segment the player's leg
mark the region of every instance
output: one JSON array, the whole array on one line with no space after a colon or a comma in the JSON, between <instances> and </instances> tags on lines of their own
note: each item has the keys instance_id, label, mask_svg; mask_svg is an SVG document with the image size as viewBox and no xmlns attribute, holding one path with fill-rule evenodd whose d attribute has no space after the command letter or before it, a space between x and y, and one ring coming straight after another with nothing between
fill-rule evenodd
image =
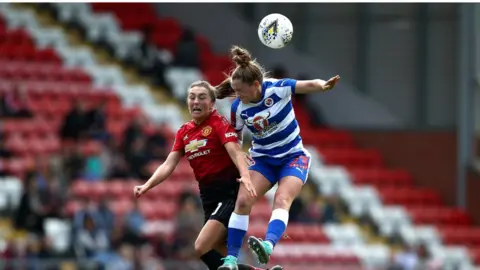
<instances>
[{"instance_id":1,"label":"player's leg","mask_svg":"<svg viewBox=\"0 0 480 270\"><path fill-rule=\"evenodd\" d=\"M240 188L235 206L235 211L231 215L228 226L227 247L227 256L224 260L224 264L218 270L237 270L237 258L247 231L248 230L249 216L251 209L255 202L260 198L272 187L274 183L270 182L275 180L275 175L271 167L257 159L256 159L254 164L250 167L250 177L257 194L257 198L252 198L247 190L241 184Z\"/></svg>"},{"instance_id":2,"label":"player's leg","mask_svg":"<svg viewBox=\"0 0 480 270\"><path fill-rule=\"evenodd\" d=\"M224 255L218 252L215 248L220 245L224 245L227 232L226 228L220 221L211 219L206 222L206 223L199 234L195 242L195 252L197 257L201 259L210 270L214 270L218 268L222 263L222 259Z\"/></svg>"},{"instance_id":3,"label":"player's leg","mask_svg":"<svg viewBox=\"0 0 480 270\"><path fill-rule=\"evenodd\" d=\"M254 253L258 259L260 263L264 264L268 263L269 259L274 247L280 239L286 230L289 217L289 211L294 199L298 196L307 178L310 164L310 157L307 155L302 155L293 159L283 166L279 173L280 180L275 194L272 214L267 231L265 241L252 236L248 240L248 244L250 248Z\"/></svg>"},{"instance_id":4,"label":"player's leg","mask_svg":"<svg viewBox=\"0 0 480 270\"><path fill-rule=\"evenodd\" d=\"M226 238L222 240L224 241L219 241L213 249L223 256L226 256L227 251L226 242ZM238 263L238 269L241 270L266 270L264 269L255 267L251 265ZM283 270L283 267L279 265L277 265L268 269L272 270ZM218 260L221 261L221 258Z\"/></svg>"},{"instance_id":5,"label":"player's leg","mask_svg":"<svg viewBox=\"0 0 480 270\"><path fill-rule=\"evenodd\" d=\"M197 257L201 259L207 266L210 269L216 269L223 263L222 258L226 255L225 247L228 223L230 216L234 209L240 183L235 183L235 185L222 188L211 191L205 192L207 195L202 200L205 220L205 224L198 236L195 245L195 250ZM222 249L218 250L218 247L223 247Z\"/></svg>"}]
</instances>

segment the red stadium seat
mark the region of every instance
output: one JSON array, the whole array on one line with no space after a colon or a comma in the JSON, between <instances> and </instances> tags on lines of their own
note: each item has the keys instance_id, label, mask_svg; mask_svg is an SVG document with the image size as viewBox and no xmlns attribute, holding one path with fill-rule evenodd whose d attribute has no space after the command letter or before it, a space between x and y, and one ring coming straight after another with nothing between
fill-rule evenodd
<instances>
[{"instance_id":1,"label":"red stadium seat","mask_svg":"<svg viewBox=\"0 0 480 270\"><path fill-rule=\"evenodd\" d=\"M407 209L414 222L418 224L430 224L439 226L442 225L449 225L466 226L471 225L471 218L462 210L440 206L414 206L410 207L407 207Z\"/></svg>"},{"instance_id":2,"label":"red stadium seat","mask_svg":"<svg viewBox=\"0 0 480 270\"><path fill-rule=\"evenodd\" d=\"M345 149L339 149L335 150L325 150L321 151L324 160L327 164L342 165L346 166L348 168L360 168L364 167L371 168L377 168L383 166L383 160L379 152L375 150Z\"/></svg>"},{"instance_id":3,"label":"red stadium seat","mask_svg":"<svg viewBox=\"0 0 480 270\"><path fill-rule=\"evenodd\" d=\"M352 180L357 184L370 184L374 185L378 187L409 187L413 186L413 179L411 175L407 171L401 170L392 170L380 168L355 168L349 170L349 174L352 176Z\"/></svg>"},{"instance_id":4,"label":"red stadium seat","mask_svg":"<svg viewBox=\"0 0 480 270\"><path fill-rule=\"evenodd\" d=\"M332 152L336 149L344 148L348 149L352 149L354 146L353 138L349 133L340 131L335 131L323 129L321 130L307 130L302 129L301 132L302 139L307 144L315 145L320 151L325 150L329 150Z\"/></svg>"},{"instance_id":5,"label":"red stadium seat","mask_svg":"<svg viewBox=\"0 0 480 270\"><path fill-rule=\"evenodd\" d=\"M442 241L446 244L451 245L458 245L473 246L480 247L480 228L476 227L463 227L451 226L449 227L437 227L442 237Z\"/></svg>"},{"instance_id":6,"label":"red stadium seat","mask_svg":"<svg viewBox=\"0 0 480 270\"><path fill-rule=\"evenodd\" d=\"M438 206L442 204L441 199L438 193L432 190L421 189L415 188L401 187L403 188L395 187L387 187L383 188L377 188L383 200L384 204L398 204L406 206Z\"/></svg>"}]
</instances>

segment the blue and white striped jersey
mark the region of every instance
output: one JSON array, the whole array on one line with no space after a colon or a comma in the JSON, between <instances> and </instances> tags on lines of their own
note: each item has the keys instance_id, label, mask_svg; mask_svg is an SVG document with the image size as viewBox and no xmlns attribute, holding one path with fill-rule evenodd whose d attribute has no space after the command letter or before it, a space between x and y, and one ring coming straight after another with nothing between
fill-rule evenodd
<instances>
[{"instance_id":1,"label":"blue and white striped jersey","mask_svg":"<svg viewBox=\"0 0 480 270\"><path fill-rule=\"evenodd\" d=\"M245 125L252 132L253 140L250 151L251 157L269 156L267 157L280 158L292 154L300 153L309 154L304 148L300 134L300 129L294 113L291 99L291 95L295 93L296 80L292 79L283 79L279 80L271 79L265 79L262 85L262 100L257 103L243 104L238 97L231 106L231 122L237 132L241 131Z\"/></svg>"}]
</instances>

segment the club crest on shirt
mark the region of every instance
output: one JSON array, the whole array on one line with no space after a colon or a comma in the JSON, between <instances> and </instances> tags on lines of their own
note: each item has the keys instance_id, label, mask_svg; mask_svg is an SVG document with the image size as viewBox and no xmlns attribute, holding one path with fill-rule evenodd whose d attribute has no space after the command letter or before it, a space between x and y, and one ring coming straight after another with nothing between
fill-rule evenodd
<instances>
[{"instance_id":1,"label":"club crest on shirt","mask_svg":"<svg viewBox=\"0 0 480 270\"><path fill-rule=\"evenodd\" d=\"M274 103L274 100L273 99L269 97L270 98L266 98L264 101L264 105L267 107L271 107Z\"/></svg>"},{"instance_id":2,"label":"club crest on shirt","mask_svg":"<svg viewBox=\"0 0 480 270\"><path fill-rule=\"evenodd\" d=\"M269 112L261 112L263 113L256 114L256 115L252 117L248 117L246 120L247 125L253 126L257 131L261 131L267 128L269 125L268 116L269 118L270 114Z\"/></svg>"},{"instance_id":3,"label":"club crest on shirt","mask_svg":"<svg viewBox=\"0 0 480 270\"><path fill-rule=\"evenodd\" d=\"M211 126L207 126L203 128L201 134L202 132L202 135L206 137L206 136L210 135L212 131L212 127Z\"/></svg>"}]
</instances>

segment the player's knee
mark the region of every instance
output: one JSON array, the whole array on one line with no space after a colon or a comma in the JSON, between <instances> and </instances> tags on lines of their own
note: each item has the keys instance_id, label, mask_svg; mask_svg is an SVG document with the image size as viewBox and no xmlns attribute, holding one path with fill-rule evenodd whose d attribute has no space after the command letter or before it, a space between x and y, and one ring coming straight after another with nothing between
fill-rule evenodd
<instances>
[{"instance_id":1,"label":"player's knee","mask_svg":"<svg viewBox=\"0 0 480 270\"><path fill-rule=\"evenodd\" d=\"M294 198L292 198L290 194L278 193L276 193L274 198L274 202L273 204L274 208L290 209L290 207L292 203Z\"/></svg>"},{"instance_id":2,"label":"player's knee","mask_svg":"<svg viewBox=\"0 0 480 270\"><path fill-rule=\"evenodd\" d=\"M195 254L197 258L199 258L205 254L211 249L212 249L211 245L207 244L206 242L199 239L198 238L195 242L194 249L195 247Z\"/></svg>"},{"instance_id":3,"label":"player's knee","mask_svg":"<svg viewBox=\"0 0 480 270\"><path fill-rule=\"evenodd\" d=\"M249 214L249 213L254 202L254 201L249 194L239 194L236 203L236 208L235 206L236 211L234 211L238 214Z\"/></svg>"}]
</instances>

